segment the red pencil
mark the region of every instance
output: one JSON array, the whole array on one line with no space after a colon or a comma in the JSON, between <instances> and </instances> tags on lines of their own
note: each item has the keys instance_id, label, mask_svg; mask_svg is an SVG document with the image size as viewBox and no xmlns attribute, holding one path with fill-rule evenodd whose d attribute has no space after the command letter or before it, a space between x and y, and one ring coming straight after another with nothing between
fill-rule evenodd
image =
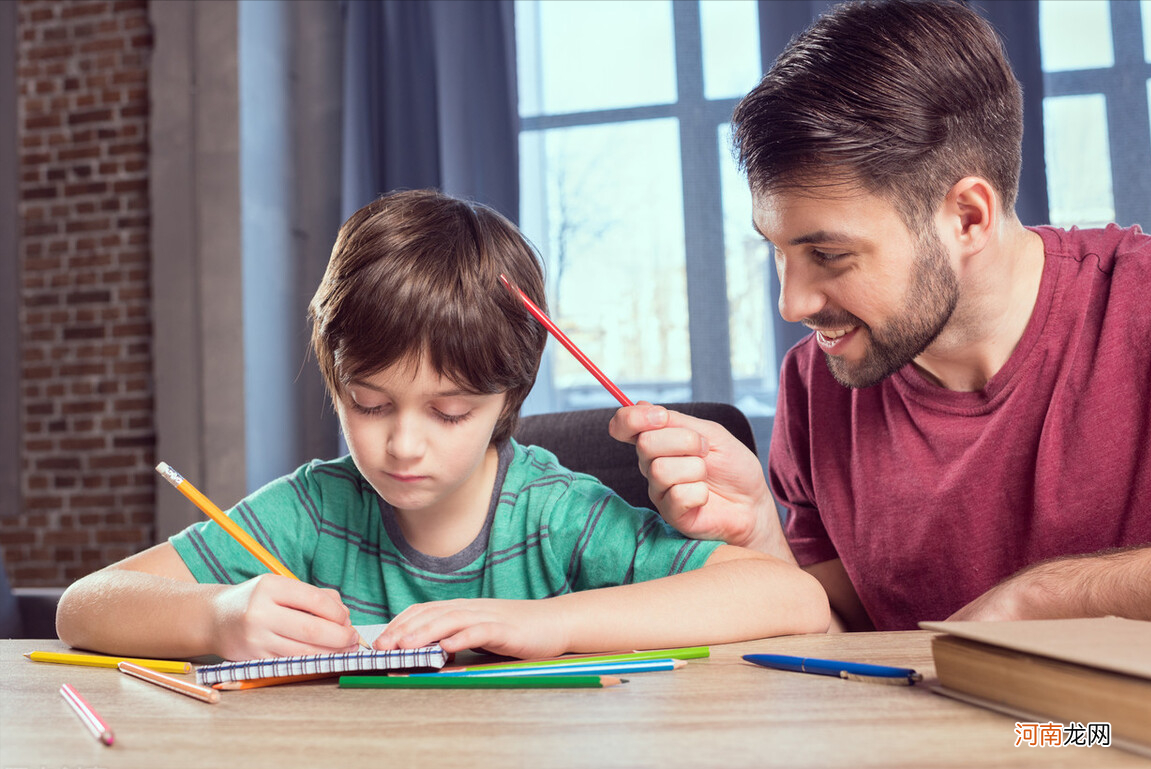
<instances>
[{"instance_id":1,"label":"red pencil","mask_svg":"<svg viewBox=\"0 0 1151 769\"><path fill-rule=\"evenodd\" d=\"M505 275L501 274L500 279L509 290L520 299L528 310L608 391L624 406L630 406L635 405L552 321L522 290L508 279Z\"/></svg>"}]
</instances>

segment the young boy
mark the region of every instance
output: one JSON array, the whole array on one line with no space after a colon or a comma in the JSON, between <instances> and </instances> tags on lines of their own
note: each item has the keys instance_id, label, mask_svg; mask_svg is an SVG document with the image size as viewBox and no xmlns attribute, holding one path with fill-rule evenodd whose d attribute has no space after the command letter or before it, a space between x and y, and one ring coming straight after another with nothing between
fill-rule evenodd
<instances>
[{"instance_id":1,"label":"young boy","mask_svg":"<svg viewBox=\"0 0 1151 769\"><path fill-rule=\"evenodd\" d=\"M77 581L62 597L57 618L59 637L73 646L120 654L183 657L210 654L236 659L335 651L356 645L355 624L390 622L375 648L408 648L439 642L449 652L475 647L517 657L728 642L788 633L823 632L829 623L828 603L818 583L791 563L719 543L685 539L650 511L632 508L593 478L564 470L550 452L511 440L521 404L534 382L547 334L498 280L501 272L544 307L543 273L533 250L511 223L490 209L428 190L389 194L358 211L342 227L310 309L314 348L351 454L328 462L314 461L243 499L229 514L279 558L301 581L272 575L212 521L195 524L169 540Z\"/></svg>"}]
</instances>

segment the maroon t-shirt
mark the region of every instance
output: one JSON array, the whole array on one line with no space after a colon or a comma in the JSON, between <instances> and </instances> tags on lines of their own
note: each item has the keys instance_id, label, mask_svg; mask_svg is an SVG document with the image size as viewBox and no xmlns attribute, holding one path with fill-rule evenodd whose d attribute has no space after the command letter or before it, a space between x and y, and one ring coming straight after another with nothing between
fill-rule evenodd
<instances>
[{"instance_id":1,"label":"maroon t-shirt","mask_svg":"<svg viewBox=\"0 0 1151 769\"><path fill-rule=\"evenodd\" d=\"M1096 230L1034 228L1043 237L1046 259L1036 305L1018 346L1002 369L979 392L956 392L934 385L910 365L871 388L852 390L837 384L812 336L798 343L785 357L769 462L771 490L787 512L786 534L801 566L840 558L877 630L912 629L919 620L941 620L1021 568L1052 557L1151 543L1151 259L1151 240L1140 228Z\"/></svg>"}]
</instances>

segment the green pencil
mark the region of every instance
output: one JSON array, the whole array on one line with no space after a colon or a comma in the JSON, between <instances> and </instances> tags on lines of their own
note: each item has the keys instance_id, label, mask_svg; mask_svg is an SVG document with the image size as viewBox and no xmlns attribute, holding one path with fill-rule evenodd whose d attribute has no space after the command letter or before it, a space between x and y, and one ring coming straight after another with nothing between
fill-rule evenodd
<instances>
[{"instance_id":1,"label":"green pencil","mask_svg":"<svg viewBox=\"0 0 1151 769\"><path fill-rule=\"evenodd\" d=\"M626 662L656 659L671 659L684 660L710 657L710 650L708 646L698 646L657 650L644 650L601 655L571 655L539 660L517 660L468 666L444 667L440 672L467 672L508 669L518 669L545 666L614 662Z\"/></svg>"},{"instance_id":2,"label":"green pencil","mask_svg":"<svg viewBox=\"0 0 1151 769\"><path fill-rule=\"evenodd\" d=\"M538 676L441 677L383 676L340 676L339 688L441 689L488 688L603 688L625 683L626 679L610 676L582 675L565 675L547 676Z\"/></svg>"}]
</instances>

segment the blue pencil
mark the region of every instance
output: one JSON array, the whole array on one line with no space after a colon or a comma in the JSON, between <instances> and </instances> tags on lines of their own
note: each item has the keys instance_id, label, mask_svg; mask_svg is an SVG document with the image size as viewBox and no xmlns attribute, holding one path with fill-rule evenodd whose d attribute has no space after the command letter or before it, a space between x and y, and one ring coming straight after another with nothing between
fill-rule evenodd
<instances>
[{"instance_id":1,"label":"blue pencil","mask_svg":"<svg viewBox=\"0 0 1151 769\"><path fill-rule=\"evenodd\" d=\"M606 662L573 663L515 668L509 667L487 670L459 671L411 674L411 677L474 677L584 674L591 675L606 675L673 670L686 665L686 661L671 659Z\"/></svg>"}]
</instances>

